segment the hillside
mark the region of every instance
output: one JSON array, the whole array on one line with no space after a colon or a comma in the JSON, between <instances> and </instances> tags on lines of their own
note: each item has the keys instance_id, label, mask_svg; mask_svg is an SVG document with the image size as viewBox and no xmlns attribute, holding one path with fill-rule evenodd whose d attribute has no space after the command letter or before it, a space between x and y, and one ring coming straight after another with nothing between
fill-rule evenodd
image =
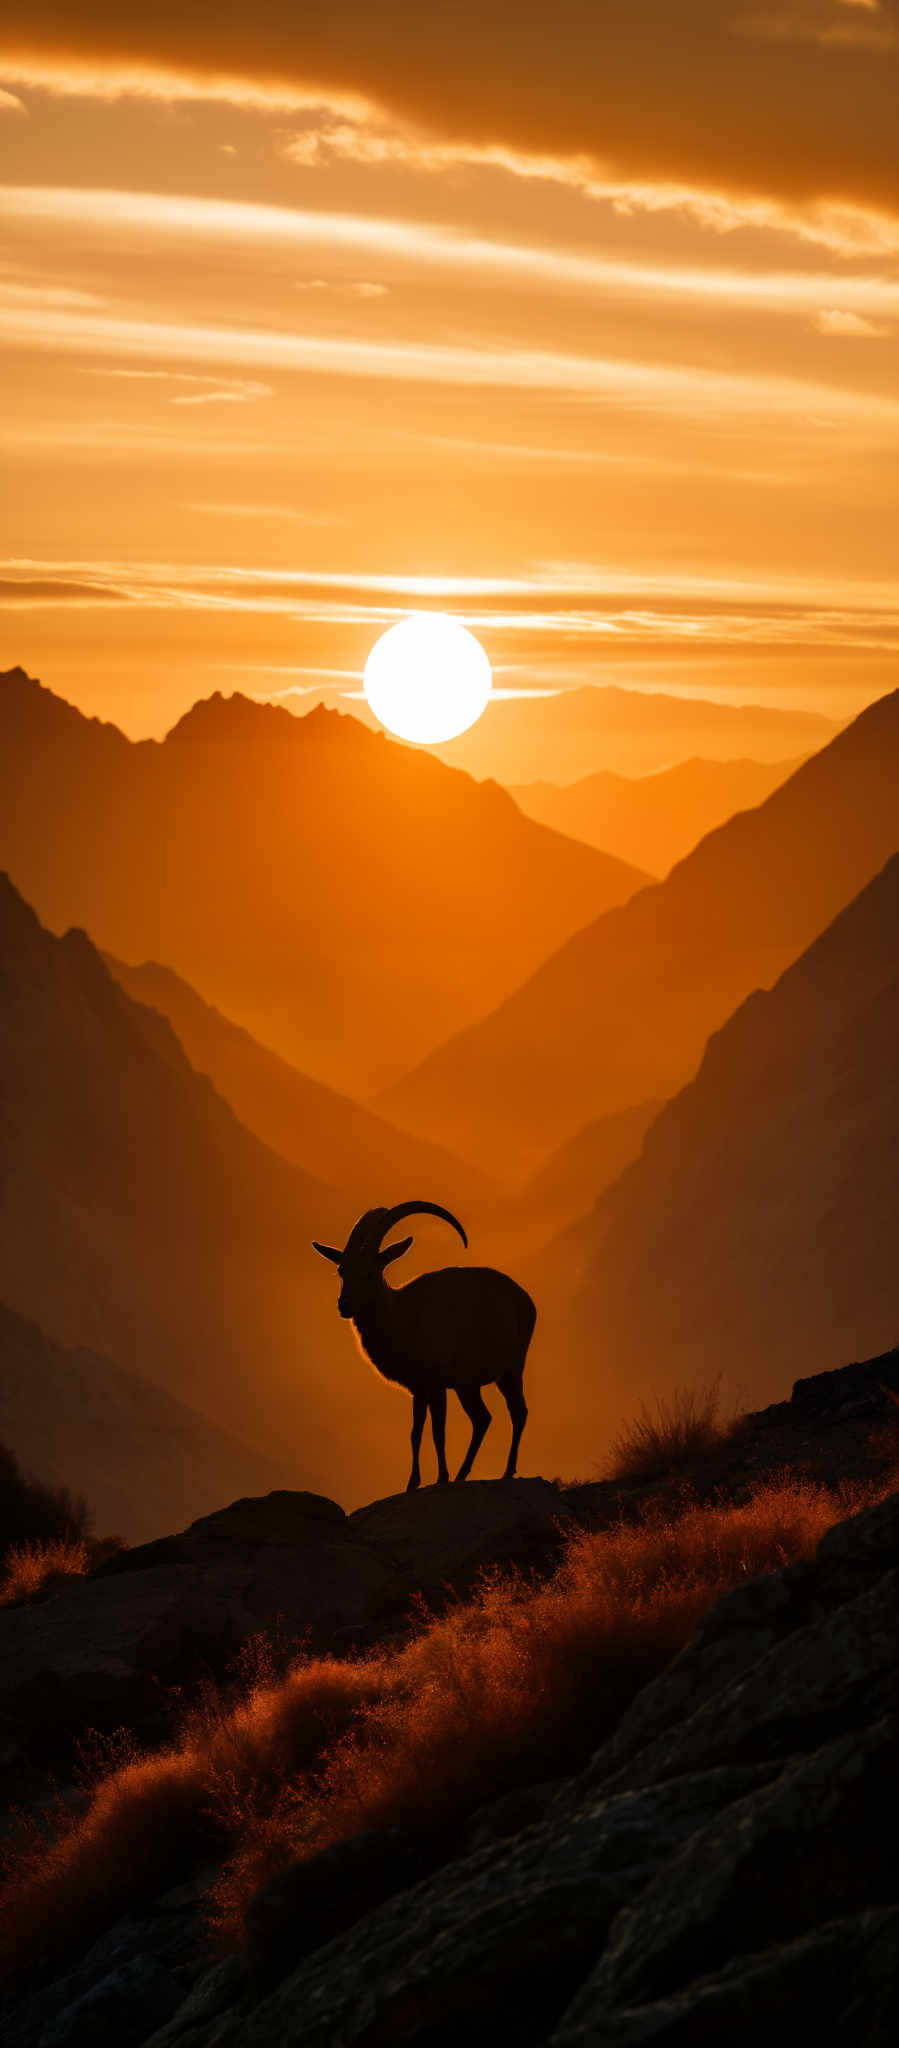
<instances>
[{"instance_id":1,"label":"hillside","mask_svg":"<svg viewBox=\"0 0 899 2048\"><path fill-rule=\"evenodd\" d=\"M666 875L674 863L686 856L702 837L737 812L758 805L800 765L796 760L770 763L747 760L722 761L693 758L655 773L635 778L603 771L564 786L543 780L509 789L522 811L539 822L632 861L659 877Z\"/></svg>"},{"instance_id":2,"label":"hillside","mask_svg":"<svg viewBox=\"0 0 899 2048\"><path fill-rule=\"evenodd\" d=\"M899 855L895 857L767 993L756 991L710 1041L696 1078L664 1109L645 1139L642 1154L572 1236L555 1278L563 1296L580 1282L567 1323L574 1378L599 1371L600 1385L591 1400L596 1426L633 1405L636 1394L724 1374L730 1394L754 1401L777 1395L793 1374L830 1368L843 1356L885 1349L899 1328L899 1265L895 1256L899 1174Z\"/></svg>"},{"instance_id":3,"label":"hillside","mask_svg":"<svg viewBox=\"0 0 899 2048\"><path fill-rule=\"evenodd\" d=\"M309 1241L348 1226L345 1200L271 1151L242 1126L208 1080L193 1070L166 1020L126 997L83 932L53 938L5 878L0 896L0 1299L63 1345L87 1348L147 1379L275 1462L280 1477L319 1487L329 1482L369 1492L372 1470L392 1471L405 1430L402 1412L353 1351Z\"/></svg>"},{"instance_id":4,"label":"hillside","mask_svg":"<svg viewBox=\"0 0 899 2048\"><path fill-rule=\"evenodd\" d=\"M712 833L667 878L581 930L482 1023L458 1035L379 1099L379 1107L403 1126L449 1143L476 1162L503 1162L509 1171L530 1172L544 1155L599 1117L675 1092L695 1070L707 1039L756 986L769 986L899 847L899 691L871 706L755 809L742 813Z\"/></svg>"},{"instance_id":5,"label":"hillside","mask_svg":"<svg viewBox=\"0 0 899 2048\"><path fill-rule=\"evenodd\" d=\"M883 1817L896 1793L896 1563L896 1352L797 1382L789 1400L743 1418L710 1465L674 1468L657 1484L477 1484L376 1501L348 1517L334 1500L292 1491L236 1502L179 1533L119 1555L39 1601L0 1609L0 1723L9 1794L34 1806L40 1823L12 1838L2 1899L0 2023L9 2048L109 2040L139 2048L324 2048L400 2040L430 2048L462 2021L475 2044L512 2040L521 2048L709 2039L754 2048L760 2020L879 2048L894 2037L899 1960L896 1857ZM259 1657L258 1618L311 1632L312 1654ZM45 1767L66 1773L88 1727L96 1766L47 1811ZM427 1616L413 1603L421 1592L440 1601ZM201 1711L177 1709L200 1685Z\"/></svg>"},{"instance_id":6,"label":"hillside","mask_svg":"<svg viewBox=\"0 0 899 2048\"><path fill-rule=\"evenodd\" d=\"M236 1491L271 1487L278 1469L159 1388L83 1348L71 1349L54 1343L35 1325L0 1304L0 1440L11 1448L24 1468L52 1486L69 1484L73 1473L91 1509L97 1534L119 1533L132 1543L160 1535L172 1523L206 1511Z\"/></svg>"},{"instance_id":7,"label":"hillside","mask_svg":"<svg viewBox=\"0 0 899 2048\"><path fill-rule=\"evenodd\" d=\"M817 713L760 704L735 705L691 694L683 697L606 685L588 685L545 696L536 695L492 702L473 729L433 750L445 761L475 774L496 776L507 786L541 779L566 784L601 770L632 777L648 775L695 756L724 761L740 758L778 763L822 747L835 735L835 722Z\"/></svg>"},{"instance_id":8,"label":"hillside","mask_svg":"<svg viewBox=\"0 0 899 2048\"><path fill-rule=\"evenodd\" d=\"M411 1188L439 1188L441 1202L470 1218L492 1206L492 1191L486 1179L445 1150L409 1136L345 1096L310 1079L202 999L180 976L153 962L130 966L107 954L106 964L127 995L166 1016L193 1067L208 1077L248 1129L300 1169L327 1181L342 1197L341 1216L353 1214Z\"/></svg>"},{"instance_id":9,"label":"hillside","mask_svg":"<svg viewBox=\"0 0 899 2048\"><path fill-rule=\"evenodd\" d=\"M493 1006L573 930L641 885L642 873L527 820L503 789L486 785L321 706L304 717L238 696L202 700L159 742L130 743L116 729L83 717L17 669L0 677L0 861L52 929L84 925L102 949L122 958L162 960L220 1009L305 1072L357 1097L383 1086L451 1032Z\"/></svg>"}]
</instances>

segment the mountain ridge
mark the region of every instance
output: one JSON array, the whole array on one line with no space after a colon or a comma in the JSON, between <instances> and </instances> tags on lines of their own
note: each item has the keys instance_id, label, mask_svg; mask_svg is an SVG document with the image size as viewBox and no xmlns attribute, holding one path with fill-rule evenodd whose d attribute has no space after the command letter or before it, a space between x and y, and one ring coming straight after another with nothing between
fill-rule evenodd
<instances>
[{"instance_id":1,"label":"mountain ridge","mask_svg":"<svg viewBox=\"0 0 899 2048\"><path fill-rule=\"evenodd\" d=\"M457 1023L473 1019L587 916L643 886L642 872L525 819L505 790L446 767L425 750L408 749L338 713L309 713L312 722L239 695L201 700L163 741L129 742L114 728L92 723L17 670L0 679L0 860L51 927L86 926L99 946L119 958L162 959L212 1003L301 1070L357 1099L372 1093Z\"/></svg>"},{"instance_id":2,"label":"mountain ridge","mask_svg":"<svg viewBox=\"0 0 899 2048\"><path fill-rule=\"evenodd\" d=\"M715 828L668 876L582 928L482 1022L456 1035L401 1081L377 1096L375 1105L394 1121L437 1139L452 1127L455 1149L477 1162L506 1157L510 1171L527 1172L589 1122L655 1097L672 1095L695 1071L707 1039L756 985L769 985L896 850L899 835L895 790L899 769L899 690L867 709L757 807Z\"/></svg>"},{"instance_id":3,"label":"mountain ridge","mask_svg":"<svg viewBox=\"0 0 899 2048\"><path fill-rule=\"evenodd\" d=\"M767 990L755 990L710 1039L697 1074L661 1111L644 1138L642 1152L557 1249L556 1295L573 1296L561 1315L577 1360L613 1355L631 1400L724 1373L729 1392L774 1399L785 1374L831 1369L841 1356L886 1349L899 1319L899 1281L894 1238L899 1152L899 863L898 853Z\"/></svg>"},{"instance_id":4,"label":"mountain ridge","mask_svg":"<svg viewBox=\"0 0 899 2048\"><path fill-rule=\"evenodd\" d=\"M743 759L717 761L693 757L642 777L630 777L602 770L564 786L545 781L511 787L511 793L529 816L647 867L656 877L663 877L710 830L741 810L757 806L802 763L800 759L771 763Z\"/></svg>"}]
</instances>

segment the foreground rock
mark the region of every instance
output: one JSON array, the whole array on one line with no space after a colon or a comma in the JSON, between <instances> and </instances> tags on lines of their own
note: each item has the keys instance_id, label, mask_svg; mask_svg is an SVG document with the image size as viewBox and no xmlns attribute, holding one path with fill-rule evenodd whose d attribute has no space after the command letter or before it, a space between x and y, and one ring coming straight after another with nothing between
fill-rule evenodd
<instances>
[{"instance_id":1,"label":"foreground rock","mask_svg":"<svg viewBox=\"0 0 899 2048\"><path fill-rule=\"evenodd\" d=\"M400 1495L348 1517L337 1504L315 1494L280 1492L242 1501L196 1522L183 1533L123 1551L89 1577L69 1581L43 1601L0 1610L0 1757L9 1774L28 1759L64 1761L74 1739L88 1726L103 1731L126 1724L147 1741L167 1733L167 1693L211 1672L220 1675L247 1640L265 1630L287 1646L347 1650L406 1627L415 1595L439 1601L450 1583L457 1592L471 1585L481 1569L511 1562L548 1564L559 1552L562 1528L572 1520L557 1491L543 1480L527 1479Z\"/></svg>"},{"instance_id":2,"label":"foreground rock","mask_svg":"<svg viewBox=\"0 0 899 2048\"><path fill-rule=\"evenodd\" d=\"M280 1921L276 1988L262 1991L257 1973L236 1980L234 1964L201 1978L181 2010L149 2039L156 2048L377 2048L393 2042L437 2048L462 2033L468 2042L580 2048L721 2041L757 2048L760 2022L866 2048L887 2048L899 2030L899 1865L892 1822L899 1792L899 1494L829 1532L815 1559L740 1588L718 1604L669 1671L642 1693L584 1774L557 1793L535 1826L449 1865L369 1911L352 1929L291 1968Z\"/></svg>"},{"instance_id":3,"label":"foreground rock","mask_svg":"<svg viewBox=\"0 0 899 2048\"><path fill-rule=\"evenodd\" d=\"M745 1584L716 1604L669 1670L640 1693L579 1778L566 1755L540 1759L540 1783L518 1785L438 1839L428 1829L388 1829L341 1844L279 1874L250 1909L248 1954L210 1968L201 1872L162 1898L148 1898L49 1981L32 1972L28 1998L5 2002L0 2029L13 2048L73 2048L113 2040L119 2048L328 2048L447 2047L464 2030L474 2047L560 2048L757 2041L764 2024L880 2048L899 2037L899 1857L894 1847L899 1693L899 1495L829 1531L816 1560ZM550 1566L572 1521L602 1525L680 1492L683 1469L648 1485L553 1487L542 1481L486 1482L388 1499L349 1517L323 1497L286 1492L238 1502L177 1535L118 1555L99 1571L34 1605L0 1611L0 1735L18 1798L27 1758L66 1757L79 1730L130 1723L144 1739L167 1731L164 1688L218 1669L260 1628L342 1651L403 1631L414 1595L466 1589L485 1565ZM786 1467L829 1481L881 1472L897 1455L898 1353L797 1384L791 1400L747 1419L734 1437L688 1474L694 1490L745 1499L749 1483Z\"/></svg>"}]
</instances>

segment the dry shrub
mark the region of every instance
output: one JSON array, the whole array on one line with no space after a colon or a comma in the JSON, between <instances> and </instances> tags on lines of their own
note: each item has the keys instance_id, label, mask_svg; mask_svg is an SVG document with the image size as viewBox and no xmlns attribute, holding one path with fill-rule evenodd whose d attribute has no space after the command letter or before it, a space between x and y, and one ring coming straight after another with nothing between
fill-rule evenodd
<instances>
[{"instance_id":1,"label":"dry shrub","mask_svg":"<svg viewBox=\"0 0 899 2048\"><path fill-rule=\"evenodd\" d=\"M87 1799L57 1806L47 1818L20 1817L3 1849L0 1883L0 1975L40 1959L101 1928L107 1918L182 1876L203 1853L223 1853L238 1839L251 1801L271 1802L290 1772L309 1768L325 1747L347 1728L360 1705L383 1690L384 1676L375 1661L354 1663L327 1658L301 1660L279 1684L256 1683L242 1699L207 1689L200 1704L186 1717L178 1742L152 1755L143 1755L121 1730L117 1740L84 1745L93 1769L79 1771Z\"/></svg>"},{"instance_id":2,"label":"dry shrub","mask_svg":"<svg viewBox=\"0 0 899 2048\"><path fill-rule=\"evenodd\" d=\"M637 1416L625 1425L610 1445L604 1476L619 1481L648 1481L669 1473L678 1466L707 1455L719 1447L729 1434L729 1426L720 1421L721 1378L719 1374L712 1382L701 1388L675 1388L669 1401L657 1396L654 1414L643 1402Z\"/></svg>"},{"instance_id":3,"label":"dry shrub","mask_svg":"<svg viewBox=\"0 0 899 2048\"><path fill-rule=\"evenodd\" d=\"M36 1540L12 1546L0 1565L0 1606L34 1599L51 1591L53 1587L74 1576L81 1576L90 1568L91 1558L87 1541L82 1537L62 1537L43 1541Z\"/></svg>"},{"instance_id":4,"label":"dry shrub","mask_svg":"<svg viewBox=\"0 0 899 2048\"><path fill-rule=\"evenodd\" d=\"M370 1670L382 1687L311 1770L285 1778L273 1801L250 1794L236 1846L213 1893L213 1917L226 1942L239 1941L247 1903L261 1884L289 1861L366 1830L394 1825L444 1827L517 1782L576 1770L612 1727L638 1689L665 1666L687 1639L697 1619L730 1585L813 1551L825 1529L864 1499L848 1500L820 1486L788 1479L761 1487L744 1506L700 1507L688 1499L635 1525L573 1537L557 1574L544 1586L494 1575L474 1597L428 1623L408 1646Z\"/></svg>"},{"instance_id":5,"label":"dry shrub","mask_svg":"<svg viewBox=\"0 0 899 2048\"><path fill-rule=\"evenodd\" d=\"M544 1584L493 1574L475 1595L438 1617L420 1616L418 1630L402 1648L351 1660L303 1656L276 1682L255 1681L242 1699L207 1696L186 1721L177 1744L155 1757L127 1759L100 1777L85 1811L67 1817L14 1855L0 1904L6 1967L72 1935L87 1933L216 1846L229 1855L210 1902L210 1915L225 1942L240 1941L247 1903L266 1878L289 1861L371 1828L398 1823L452 1832L478 1804L520 1781L575 1771L612 1727L638 1688L667 1664L716 1597L741 1579L811 1552L830 1524L889 1490L889 1481L850 1496L788 1477L761 1487L742 1506L699 1506L688 1497L633 1524L573 1536L555 1576Z\"/></svg>"}]
</instances>

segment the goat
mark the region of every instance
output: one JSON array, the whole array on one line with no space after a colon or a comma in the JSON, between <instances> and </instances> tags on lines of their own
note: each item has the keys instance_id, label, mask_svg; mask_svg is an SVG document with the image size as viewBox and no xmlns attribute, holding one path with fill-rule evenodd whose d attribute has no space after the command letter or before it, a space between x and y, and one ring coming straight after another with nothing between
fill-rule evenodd
<instances>
[{"instance_id":1,"label":"goat","mask_svg":"<svg viewBox=\"0 0 899 2048\"><path fill-rule=\"evenodd\" d=\"M314 1242L314 1250L337 1266L342 1284L338 1302L339 1315L352 1321L365 1355L381 1377L407 1390L413 1398L412 1470L406 1491L416 1491L421 1483L419 1455L425 1421L429 1411L441 1485L449 1482L445 1451L446 1400L448 1389L455 1392L472 1425L471 1441L455 1480L466 1480L493 1416L480 1395L482 1386L496 1383L506 1402L512 1423L512 1440L504 1477L514 1477L527 1412L522 1383L526 1357L536 1320L536 1307L526 1291L507 1275L491 1268L450 1267L421 1275L400 1289L392 1289L383 1277L386 1268L410 1249L412 1236L381 1250L383 1239L398 1222L411 1214L428 1213L450 1222L467 1248L468 1240L462 1225L446 1208L421 1200L367 1211L354 1226L343 1250Z\"/></svg>"}]
</instances>

